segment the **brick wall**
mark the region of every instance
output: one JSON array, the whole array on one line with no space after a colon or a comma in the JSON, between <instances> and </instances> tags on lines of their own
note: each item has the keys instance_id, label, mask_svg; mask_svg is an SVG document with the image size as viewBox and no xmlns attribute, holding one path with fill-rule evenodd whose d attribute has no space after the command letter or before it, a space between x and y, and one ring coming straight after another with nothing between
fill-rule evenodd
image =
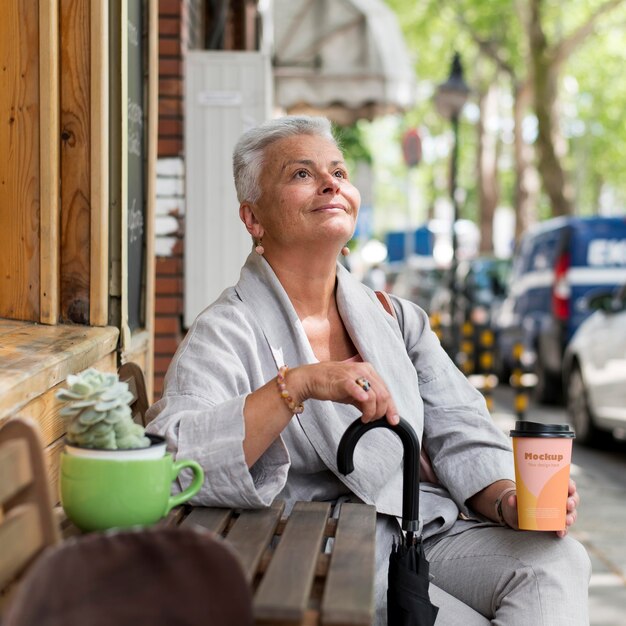
<instances>
[{"instance_id":1,"label":"brick wall","mask_svg":"<svg viewBox=\"0 0 626 626\"><path fill-rule=\"evenodd\" d=\"M184 334L182 326L183 298L183 288L184 178L184 163L183 158L184 142L183 105L184 81L183 60L186 49L200 45L204 30L201 7L204 3L200 0L159 0L159 106L156 223L156 269L154 399L158 399L162 392L164 376L173 355Z\"/></svg>"},{"instance_id":2,"label":"brick wall","mask_svg":"<svg viewBox=\"0 0 626 626\"><path fill-rule=\"evenodd\" d=\"M207 18L211 19L208 3L204 0L159 0L159 106L156 216L156 273L154 401L161 397L164 377L172 357L185 332L182 325L184 269L183 245L185 205L184 190L184 55L187 50L205 48ZM255 22L256 0L233 0L229 5L229 13L223 43L224 49L254 49L256 42Z\"/></svg>"}]
</instances>

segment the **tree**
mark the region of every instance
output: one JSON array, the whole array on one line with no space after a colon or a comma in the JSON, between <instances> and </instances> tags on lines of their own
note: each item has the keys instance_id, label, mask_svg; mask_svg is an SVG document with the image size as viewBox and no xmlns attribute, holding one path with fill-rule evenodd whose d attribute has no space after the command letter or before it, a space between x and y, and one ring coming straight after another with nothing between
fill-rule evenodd
<instances>
[{"instance_id":1,"label":"tree","mask_svg":"<svg viewBox=\"0 0 626 626\"><path fill-rule=\"evenodd\" d=\"M625 5L624 0L574 0L564 3L553 0L504 0L464 0L415 3L411 0L388 0L389 4L397 11L410 47L417 51L416 70L422 80L440 75L440 60L454 48L473 61L475 69L487 61L496 68L495 81L502 94L509 93L512 100L513 133L512 152L515 174L511 196L516 212L519 233L533 220L538 189L534 161L538 165L542 186L549 199L552 215L571 213L574 189L567 173L572 164L569 142L561 130L565 120L560 104L564 73L576 75L579 63L570 62L593 35L608 26L623 30L625 13L609 23L608 16L615 18L616 10ZM582 113L588 115L588 130L584 138L584 155L602 158L599 146L608 144L603 128L611 128L626 142L625 131L597 108L607 97L601 84L594 84L592 88L583 87L594 105ZM530 143L524 136L524 124L534 112L537 136ZM604 179L601 171L595 171L592 176L575 179L597 189ZM605 70L602 55L594 54L594 61ZM481 186L477 195L484 202L489 195ZM624 181L613 175L611 183L624 188ZM613 67L615 81L619 76L617 59ZM588 71L584 79L593 82L594 74ZM477 144L477 150L485 151L481 143L484 137ZM599 193L587 193L588 197L597 197ZM598 121L589 119L594 112ZM479 102L484 91L478 90Z\"/></svg>"},{"instance_id":2,"label":"tree","mask_svg":"<svg viewBox=\"0 0 626 626\"><path fill-rule=\"evenodd\" d=\"M530 61L534 98L534 108L538 123L537 147L540 173L545 191L550 197L553 215L572 214L572 188L567 176L562 162L565 151L559 125L559 116L557 108L559 85L559 78L565 63L590 35L594 33L601 19L619 6L624 4L624 0L608 0L598 6L575 28L568 34L550 43L546 34L545 0L529 0L528 18L525 25L529 43Z\"/></svg>"}]
</instances>

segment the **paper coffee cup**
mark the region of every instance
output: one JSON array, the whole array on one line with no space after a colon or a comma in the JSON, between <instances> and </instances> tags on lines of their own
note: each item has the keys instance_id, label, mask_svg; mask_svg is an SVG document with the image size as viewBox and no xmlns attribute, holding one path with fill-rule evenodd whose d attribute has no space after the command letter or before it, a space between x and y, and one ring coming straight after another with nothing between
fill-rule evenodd
<instances>
[{"instance_id":1,"label":"paper coffee cup","mask_svg":"<svg viewBox=\"0 0 626 626\"><path fill-rule=\"evenodd\" d=\"M519 529L549 531L564 530L572 448L572 439L576 436L568 424L546 424L524 421L516 421L515 429L509 432L513 442L517 493L518 521Z\"/></svg>"}]
</instances>

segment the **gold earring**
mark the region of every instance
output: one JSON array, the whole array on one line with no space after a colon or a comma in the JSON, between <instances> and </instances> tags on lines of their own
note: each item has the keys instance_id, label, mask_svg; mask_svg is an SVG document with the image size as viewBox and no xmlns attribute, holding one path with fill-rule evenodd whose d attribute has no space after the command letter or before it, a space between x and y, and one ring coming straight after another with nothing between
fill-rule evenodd
<instances>
[{"instance_id":1,"label":"gold earring","mask_svg":"<svg viewBox=\"0 0 626 626\"><path fill-rule=\"evenodd\" d=\"M345 257L349 255L350 254L350 250L348 246L346 244L341 250L341 254Z\"/></svg>"},{"instance_id":2,"label":"gold earring","mask_svg":"<svg viewBox=\"0 0 626 626\"><path fill-rule=\"evenodd\" d=\"M262 243L262 238L259 238L256 244L255 248L255 252L259 255L263 255L265 251L263 246Z\"/></svg>"}]
</instances>

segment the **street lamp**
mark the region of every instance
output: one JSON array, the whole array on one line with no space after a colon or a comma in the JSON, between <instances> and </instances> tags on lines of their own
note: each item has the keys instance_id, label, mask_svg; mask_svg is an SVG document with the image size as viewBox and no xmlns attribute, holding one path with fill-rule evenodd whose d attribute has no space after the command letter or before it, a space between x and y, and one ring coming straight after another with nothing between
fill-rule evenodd
<instances>
[{"instance_id":1,"label":"street lamp","mask_svg":"<svg viewBox=\"0 0 626 626\"><path fill-rule=\"evenodd\" d=\"M459 53L455 52L452 62L450 74L448 80L437 87L434 99L437 110L441 116L451 121L453 133L453 143L450 167L450 195L453 208L452 231L452 256L450 280L451 296L450 307L452 342L451 341L452 356L456 361L457 347L457 333L455 332L456 302L457 296L455 286L455 280L458 263L457 252L458 244L456 228L456 224L459 218L459 206L457 188L457 168L459 139L458 135L460 114L467 100L470 90L463 78L463 70Z\"/></svg>"}]
</instances>

